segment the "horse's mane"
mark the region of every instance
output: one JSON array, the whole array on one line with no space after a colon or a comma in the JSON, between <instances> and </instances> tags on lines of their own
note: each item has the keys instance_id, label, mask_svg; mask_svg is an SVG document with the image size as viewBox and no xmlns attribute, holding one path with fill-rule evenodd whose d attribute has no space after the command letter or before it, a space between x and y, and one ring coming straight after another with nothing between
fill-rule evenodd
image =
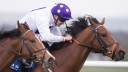
<instances>
[{"instance_id":1,"label":"horse's mane","mask_svg":"<svg viewBox=\"0 0 128 72\"><path fill-rule=\"evenodd\" d=\"M73 37L76 37L76 35L87 27L89 26L89 24L86 16L82 17L78 17L77 20L73 21L72 20L71 26L68 27L68 31L66 32L70 33ZM99 23L99 21L95 18L92 17L92 19L95 23Z\"/></svg>"},{"instance_id":2,"label":"horse's mane","mask_svg":"<svg viewBox=\"0 0 128 72\"><path fill-rule=\"evenodd\" d=\"M72 21L71 25L67 27L69 28L68 29L67 33L71 34L73 38L74 37L75 38L79 32L80 32L89 26L88 19L88 18L84 16L85 17L78 17L77 20ZM69 42L61 42L56 44L55 44L51 46L49 50L50 52L61 49L64 44L70 44ZM95 18L92 17L91 19L96 23L99 23L99 21ZM66 46L67 46L68 45L66 45Z\"/></svg>"},{"instance_id":3,"label":"horse's mane","mask_svg":"<svg viewBox=\"0 0 128 72\"><path fill-rule=\"evenodd\" d=\"M89 26L89 24L86 18L87 17L78 17L77 20L72 21L71 25L68 27L68 29L67 33L69 33L74 37L76 37L76 35L87 27ZM53 45L52 46L50 49L51 52L55 50L57 50L61 49L61 48L64 44L71 44L68 42L60 42L60 43ZM66 46L67 46L68 45L66 45Z\"/></svg>"},{"instance_id":4,"label":"horse's mane","mask_svg":"<svg viewBox=\"0 0 128 72\"><path fill-rule=\"evenodd\" d=\"M68 27L68 31L73 37L77 37L75 36L84 29L89 26L89 24L86 18L87 17L78 17L78 19L74 21L72 21L71 26Z\"/></svg>"},{"instance_id":5,"label":"horse's mane","mask_svg":"<svg viewBox=\"0 0 128 72\"><path fill-rule=\"evenodd\" d=\"M21 33L19 30L20 29L14 29L10 31L0 32L0 40L4 39L9 37L12 38L20 37Z\"/></svg>"}]
</instances>

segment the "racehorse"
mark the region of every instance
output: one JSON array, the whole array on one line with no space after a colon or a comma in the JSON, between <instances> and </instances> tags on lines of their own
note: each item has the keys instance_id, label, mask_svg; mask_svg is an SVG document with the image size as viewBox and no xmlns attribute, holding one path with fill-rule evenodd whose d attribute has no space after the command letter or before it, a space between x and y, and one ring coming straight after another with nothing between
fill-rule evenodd
<instances>
[{"instance_id":1,"label":"racehorse","mask_svg":"<svg viewBox=\"0 0 128 72\"><path fill-rule=\"evenodd\" d=\"M73 38L73 40L70 44L70 42L64 42L59 50L56 50L52 51L52 53L55 57L56 58L55 65L50 69L54 72L80 72L80 68L81 69L89 54L91 52L99 53L109 57L113 59L112 60L118 61L124 59L124 57L125 53L123 49L112 35L109 30L106 29L103 25L105 21L105 17L100 23L96 18L91 17L93 16L90 16L86 17L79 17L78 20L72 22L71 26L67 27L67 32L71 34ZM44 70L40 69L43 67L39 66L41 67L36 68L36 71L39 72L48 72L47 70L43 69Z\"/></svg>"},{"instance_id":2,"label":"racehorse","mask_svg":"<svg viewBox=\"0 0 128 72\"><path fill-rule=\"evenodd\" d=\"M55 59L54 56L52 56L42 43L32 31L31 31L26 22L22 24L21 24L18 22L17 24L18 28L11 31L7 31L2 33L1 31L0 36L0 72L14 72L11 68L10 70L10 66L11 64L14 60L22 58L23 59L34 61L43 62L41 61L40 60L44 59L48 61L48 59L53 59L53 60Z\"/></svg>"}]
</instances>

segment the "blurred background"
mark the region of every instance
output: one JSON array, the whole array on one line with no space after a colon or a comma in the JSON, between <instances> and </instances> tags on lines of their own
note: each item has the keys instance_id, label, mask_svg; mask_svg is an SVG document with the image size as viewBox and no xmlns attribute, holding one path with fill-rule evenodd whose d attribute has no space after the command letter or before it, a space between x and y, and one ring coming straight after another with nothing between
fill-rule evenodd
<instances>
[{"instance_id":1,"label":"blurred background","mask_svg":"<svg viewBox=\"0 0 128 72\"><path fill-rule=\"evenodd\" d=\"M0 0L0 31L4 31L11 30L15 28L18 20L22 17L28 12L34 9L42 7L51 7L55 5L55 3L64 3L68 5L71 9L73 18L77 18L79 16L83 16L87 14L92 15L92 16L97 18L100 22L105 16L106 20L104 26L109 30L125 50L126 52L125 59L121 62L127 62L128 60L128 40L128 8L127 10L128 4L128 0ZM93 72L98 71L100 72L101 69L101 71L105 70L105 71L109 69L110 71L108 72L121 72L120 69L125 71L121 71L123 72L127 72L126 71L128 67L122 67L121 66L119 71L118 69L120 68L112 67L114 68L108 68L110 67L104 68L97 67L93 66L96 68L91 67L84 68L80 71L83 72L85 72L85 68L86 70L86 72ZM92 53L91 53L88 58L87 61L93 61L91 62L98 61L111 61L111 59L107 57L100 54ZM91 71L93 69L92 68L95 70ZM113 71L116 70L118 71ZM85 66L86 67L86 63Z\"/></svg>"}]
</instances>

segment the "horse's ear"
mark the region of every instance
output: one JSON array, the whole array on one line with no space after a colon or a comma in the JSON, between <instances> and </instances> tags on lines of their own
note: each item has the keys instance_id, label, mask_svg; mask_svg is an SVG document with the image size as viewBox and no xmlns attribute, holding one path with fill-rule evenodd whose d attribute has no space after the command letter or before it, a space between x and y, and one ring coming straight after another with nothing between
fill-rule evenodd
<instances>
[{"instance_id":1,"label":"horse's ear","mask_svg":"<svg viewBox=\"0 0 128 72\"><path fill-rule=\"evenodd\" d=\"M31 29L29 27L26 21L24 24L24 26L25 28L29 30Z\"/></svg>"},{"instance_id":2,"label":"horse's ear","mask_svg":"<svg viewBox=\"0 0 128 72\"><path fill-rule=\"evenodd\" d=\"M102 24L102 26L105 22L105 18L103 18L100 24Z\"/></svg>"},{"instance_id":3,"label":"horse's ear","mask_svg":"<svg viewBox=\"0 0 128 72\"><path fill-rule=\"evenodd\" d=\"M19 21L17 21L17 25L19 30L21 27L21 23L20 25Z\"/></svg>"},{"instance_id":4,"label":"horse's ear","mask_svg":"<svg viewBox=\"0 0 128 72\"><path fill-rule=\"evenodd\" d=\"M91 25L96 25L96 24L93 20L89 18L89 21Z\"/></svg>"},{"instance_id":5,"label":"horse's ear","mask_svg":"<svg viewBox=\"0 0 128 72\"><path fill-rule=\"evenodd\" d=\"M19 23L19 21L17 21L17 24L18 28L21 32L27 29L28 31L30 29L27 23L28 22L23 23Z\"/></svg>"},{"instance_id":6,"label":"horse's ear","mask_svg":"<svg viewBox=\"0 0 128 72\"><path fill-rule=\"evenodd\" d=\"M17 23L18 24L20 24L18 20Z\"/></svg>"}]
</instances>

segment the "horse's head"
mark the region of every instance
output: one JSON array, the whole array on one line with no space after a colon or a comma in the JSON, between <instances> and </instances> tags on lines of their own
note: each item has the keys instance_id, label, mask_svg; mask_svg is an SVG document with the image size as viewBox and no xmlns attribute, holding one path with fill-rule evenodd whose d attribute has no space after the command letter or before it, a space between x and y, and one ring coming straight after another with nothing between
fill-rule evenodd
<instances>
[{"instance_id":1,"label":"horse's head","mask_svg":"<svg viewBox=\"0 0 128 72\"><path fill-rule=\"evenodd\" d=\"M55 59L51 54L50 52L49 54L49 52L45 47L43 44L32 31L31 31L26 22L22 24L21 25L18 21L17 25L18 25L19 32L20 30L22 37L21 35L22 42L22 46L25 46L21 48L23 49L20 50L21 54L23 54L23 55L28 57L29 56L31 58L33 58L33 60L39 61L43 59L44 60L48 61L52 59L52 60L56 60Z\"/></svg>"},{"instance_id":2,"label":"horse's head","mask_svg":"<svg viewBox=\"0 0 128 72\"><path fill-rule=\"evenodd\" d=\"M89 21L91 25L92 26L90 26L93 31L92 31L94 35L94 38L93 38L91 43L92 49L94 52L100 52L107 56L112 58L112 59L116 61L124 59L124 57L125 53L123 49L112 35L103 25L105 21L105 17L101 22L96 21L98 20L94 18L90 19L89 20Z\"/></svg>"}]
</instances>

